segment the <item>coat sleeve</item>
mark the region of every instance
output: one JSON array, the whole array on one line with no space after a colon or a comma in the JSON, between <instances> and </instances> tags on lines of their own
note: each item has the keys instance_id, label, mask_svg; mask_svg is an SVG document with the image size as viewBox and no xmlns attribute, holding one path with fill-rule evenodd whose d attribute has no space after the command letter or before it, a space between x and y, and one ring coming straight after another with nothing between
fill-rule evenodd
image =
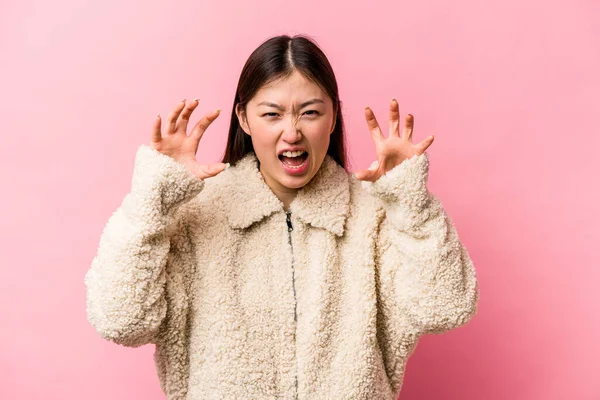
<instances>
[{"instance_id":1,"label":"coat sleeve","mask_svg":"<svg viewBox=\"0 0 600 400\"><path fill-rule=\"evenodd\" d=\"M168 259L178 259L169 255L171 245L169 232L173 229L181 229L182 219L176 217L178 207L191 199L203 189L204 182L176 161L146 145L141 145L137 151L135 159L131 190L108 220L101 235L97 252L84 278L87 292L87 317L89 322L104 339L129 347L135 347L154 342L160 326L167 312L165 293L166 274L165 267Z\"/></svg>"},{"instance_id":2,"label":"coat sleeve","mask_svg":"<svg viewBox=\"0 0 600 400\"><path fill-rule=\"evenodd\" d=\"M459 239L456 228L437 197L427 190L429 166L428 152L405 160L374 182L362 181L363 188L380 200L382 216L376 241L376 263L381 294L388 306L397 308L405 321L419 334L440 334L465 324L477 313L479 294L478 283L474 266L465 246Z\"/></svg>"}]
</instances>

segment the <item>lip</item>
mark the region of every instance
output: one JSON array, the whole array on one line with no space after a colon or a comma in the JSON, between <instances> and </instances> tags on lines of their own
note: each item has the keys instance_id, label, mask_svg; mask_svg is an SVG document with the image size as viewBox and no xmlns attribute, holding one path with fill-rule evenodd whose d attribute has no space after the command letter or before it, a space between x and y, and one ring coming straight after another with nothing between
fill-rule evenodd
<instances>
[{"instance_id":1,"label":"lip","mask_svg":"<svg viewBox=\"0 0 600 400\"><path fill-rule=\"evenodd\" d=\"M305 161L304 162L299 168L292 168L286 165L283 161L279 160L282 166L283 170L287 173L291 175L300 175L304 173L307 169L308 167L310 154L308 154Z\"/></svg>"},{"instance_id":2,"label":"lip","mask_svg":"<svg viewBox=\"0 0 600 400\"><path fill-rule=\"evenodd\" d=\"M287 151L307 151L306 148L300 147L292 147L284 149L283 149L277 153L277 156L279 156L283 153Z\"/></svg>"}]
</instances>

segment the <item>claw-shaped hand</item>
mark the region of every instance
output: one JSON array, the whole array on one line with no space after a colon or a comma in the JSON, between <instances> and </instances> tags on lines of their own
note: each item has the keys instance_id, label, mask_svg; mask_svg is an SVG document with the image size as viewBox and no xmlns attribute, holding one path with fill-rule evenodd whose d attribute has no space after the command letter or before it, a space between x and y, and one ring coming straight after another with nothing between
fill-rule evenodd
<instances>
[{"instance_id":1,"label":"claw-shaped hand","mask_svg":"<svg viewBox=\"0 0 600 400\"><path fill-rule=\"evenodd\" d=\"M377 159L376 163L369 169L358 171L354 173L355 177L360 180L371 181L375 181L387 172L405 160L410 158L415 155L419 155L425 152L428 147L433 143L434 138L433 134L417 144L413 144L412 139L412 135L414 123L414 118L410 113L406 117L401 136L399 130L400 118L398 102L393 98L390 107L390 119L389 134L387 138L383 136L381 130L373 112L369 107L365 107L365 118L375 144Z\"/></svg>"}]
</instances>

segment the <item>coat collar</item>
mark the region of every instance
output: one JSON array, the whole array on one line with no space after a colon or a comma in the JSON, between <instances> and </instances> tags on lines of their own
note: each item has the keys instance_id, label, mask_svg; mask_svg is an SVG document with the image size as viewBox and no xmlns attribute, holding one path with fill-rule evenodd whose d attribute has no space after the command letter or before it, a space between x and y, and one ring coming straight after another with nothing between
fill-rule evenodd
<instances>
[{"instance_id":1,"label":"coat collar","mask_svg":"<svg viewBox=\"0 0 600 400\"><path fill-rule=\"evenodd\" d=\"M327 229L338 236L343 234L345 222L349 209L349 174L331 157L327 154L321 166L310 182L300 189L290 206L290 211L302 221L315 227ZM258 168L258 160L254 152L249 152L234 165L229 168L229 177L222 176L227 183L225 187L223 202L228 221L231 227L244 229L259 221L275 212L284 210L283 204L268 186Z\"/></svg>"}]
</instances>

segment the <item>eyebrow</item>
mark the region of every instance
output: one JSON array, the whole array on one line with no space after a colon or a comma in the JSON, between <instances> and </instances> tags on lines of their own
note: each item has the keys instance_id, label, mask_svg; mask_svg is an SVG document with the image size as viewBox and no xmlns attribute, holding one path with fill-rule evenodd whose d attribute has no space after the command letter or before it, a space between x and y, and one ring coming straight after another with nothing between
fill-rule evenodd
<instances>
[{"instance_id":1,"label":"eyebrow","mask_svg":"<svg viewBox=\"0 0 600 400\"><path fill-rule=\"evenodd\" d=\"M275 103L270 102L266 101L264 101L260 103L256 106L264 105L278 109L283 112L285 109L284 107ZM316 103L323 103L324 105L324 101L321 99L316 98L311 100L310 100L300 104L299 108L301 109L311 104Z\"/></svg>"}]
</instances>

